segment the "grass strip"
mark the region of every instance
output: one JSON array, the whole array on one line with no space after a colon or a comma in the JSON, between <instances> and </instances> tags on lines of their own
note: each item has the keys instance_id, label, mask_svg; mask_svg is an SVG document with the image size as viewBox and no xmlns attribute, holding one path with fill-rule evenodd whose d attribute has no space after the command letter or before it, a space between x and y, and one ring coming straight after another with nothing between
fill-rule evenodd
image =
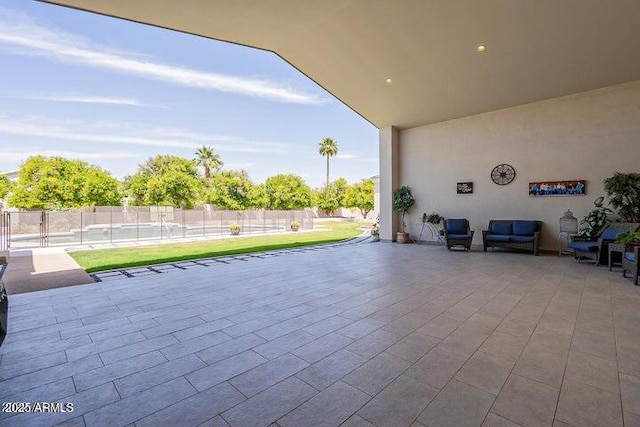
<instances>
[{"instance_id":1,"label":"grass strip","mask_svg":"<svg viewBox=\"0 0 640 427\"><path fill-rule=\"evenodd\" d=\"M362 224L351 222L326 222L321 225L329 229L325 231L319 231L307 233L295 233L257 236L237 238L214 239L206 241L156 245L152 246L76 251L69 253L87 273L92 273L108 270L166 263L188 260L275 250L336 242L358 236L362 232L358 229Z\"/></svg>"}]
</instances>

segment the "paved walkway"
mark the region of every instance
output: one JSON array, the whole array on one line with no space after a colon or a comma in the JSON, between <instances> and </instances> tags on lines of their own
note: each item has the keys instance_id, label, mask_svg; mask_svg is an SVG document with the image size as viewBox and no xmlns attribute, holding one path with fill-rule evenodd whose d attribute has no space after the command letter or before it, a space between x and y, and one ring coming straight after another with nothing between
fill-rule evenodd
<instances>
[{"instance_id":1,"label":"paved walkway","mask_svg":"<svg viewBox=\"0 0 640 427\"><path fill-rule=\"evenodd\" d=\"M48 289L75 285L92 283L94 281L62 248L52 248L48 249L42 249L18 251L12 252L3 280L8 294L11 295Z\"/></svg>"},{"instance_id":2,"label":"paved walkway","mask_svg":"<svg viewBox=\"0 0 640 427\"><path fill-rule=\"evenodd\" d=\"M73 413L0 413L0 424L8 426L159 426L302 426L541 426L631 426L640 423L640 290L618 272L575 262L572 258L508 253L448 252L443 247L381 243L354 245L184 270L11 296L8 335L0 351L0 401L73 403Z\"/></svg>"}]
</instances>

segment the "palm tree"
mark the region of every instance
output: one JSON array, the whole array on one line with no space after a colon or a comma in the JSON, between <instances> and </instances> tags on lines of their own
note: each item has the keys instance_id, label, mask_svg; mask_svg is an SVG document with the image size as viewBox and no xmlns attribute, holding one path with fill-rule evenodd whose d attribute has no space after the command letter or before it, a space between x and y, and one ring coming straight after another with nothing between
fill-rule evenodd
<instances>
[{"instance_id":1,"label":"palm tree","mask_svg":"<svg viewBox=\"0 0 640 427\"><path fill-rule=\"evenodd\" d=\"M330 138L325 138L319 145L319 154L327 157L327 169L326 186L329 187L329 157L337 155L338 151L338 143Z\"/></svg>"},{"instance_id":2,"label":"palm tree","mask_svg":"<svg viewBox=\"0 0 640 427\"><path fill-rule=\"evenodd\" d=\"M204 173L205 179L209 179L211 174L211 169L217 171L221 169L223 165L220 155L216 153L210 146L203 146L196 151L196 163L204 168Z\"/></svg>"}]
</instances>

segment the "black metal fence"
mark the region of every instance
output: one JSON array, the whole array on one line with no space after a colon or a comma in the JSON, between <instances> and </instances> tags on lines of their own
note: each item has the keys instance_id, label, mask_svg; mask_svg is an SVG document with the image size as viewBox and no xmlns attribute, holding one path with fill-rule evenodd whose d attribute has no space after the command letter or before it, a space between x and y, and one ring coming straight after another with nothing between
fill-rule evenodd
<instances>
[{"instance_id":1,"label":"black metal fence","mask_svg":"<svg viewBox=\"0 0 640 427\"><path fill-rule=\"evenodd\" d=\"M231 225L240 225L240 234L262 234L289 231L292 223L298 222L300 230L313 228L313 214L311 210L285 211L252 210L238 211L215 210L207 206L197 209L185 210L164 206L120 207L95 207L63 211L28 211L2 212L0 218L0 250L54 246L65 246L147 240L181 239L231 234Z\"/></svg>"}]
</instances>

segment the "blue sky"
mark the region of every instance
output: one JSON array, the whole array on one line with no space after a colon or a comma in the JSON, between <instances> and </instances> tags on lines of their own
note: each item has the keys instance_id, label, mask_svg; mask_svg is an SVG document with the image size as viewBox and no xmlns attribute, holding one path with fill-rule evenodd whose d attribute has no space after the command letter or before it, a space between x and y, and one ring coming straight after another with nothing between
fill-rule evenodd
<instances>
[{"instance_id":1,"label":"blue sky","mask_svg":"<svg viewBox=\"0 0 640 427\"><path fill-rule=\"evenodd\" d=\"M331 160L331 178L344 177L351 183L378 173L377 129L274 54L258 50L32 1L4 0L0 8L0 171L16 170L24 159L33 154L58 155L85 160L106 169L119 178L136 171L136 166L155 154L173 154L190 158L201 145L210 145L219 152L227 169L245 169L256 183L276 173L293 173L301 176L314 188L324 183L326 162L317 152L318 142L329 136L339 143L339 155Z\"/></svg>"}]
</instances>

